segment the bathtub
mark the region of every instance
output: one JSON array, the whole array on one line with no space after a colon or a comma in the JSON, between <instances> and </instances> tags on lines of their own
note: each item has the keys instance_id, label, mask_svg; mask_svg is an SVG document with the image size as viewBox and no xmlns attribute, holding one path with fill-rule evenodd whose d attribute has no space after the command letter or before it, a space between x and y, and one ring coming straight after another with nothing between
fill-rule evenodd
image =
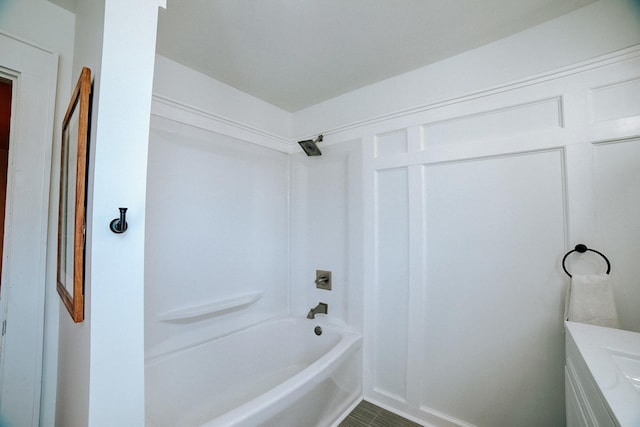
<instances>
[{"instance_id":1,"label":"bathtub","mask_svg":"<svg viewBox=\"0 0 640 427\"><path fill-rule=\"evenodd\" d=\"M296 427L303 426L330 426L361 396L361 364L362 338L357 332L331 324L322 319L282 318L268 321L233 334L193 347L147 360L145 364L145 383L146 423L148 427L201 426L205 427L258 426ZM323 329L321 335L315 334L316 325Z\"/></svg>"}]
</instances>

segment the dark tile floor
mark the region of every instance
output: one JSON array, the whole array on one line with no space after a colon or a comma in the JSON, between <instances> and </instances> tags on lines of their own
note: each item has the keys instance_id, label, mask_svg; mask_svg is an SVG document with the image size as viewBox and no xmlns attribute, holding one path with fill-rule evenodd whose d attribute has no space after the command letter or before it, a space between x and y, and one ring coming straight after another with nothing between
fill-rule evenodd
<instances>
[{"instance_id":1,"label":"dark tile floor","mask_svg":"<svg viewBox=\"0 0 640 427\"><path fill-rule=\"evenodd\" d=\"M420 427L420 424L408 420L400 416L385 410L373 404L363 400L358 405L339 425L339 427Z\"/></svg>"}]
</instances>

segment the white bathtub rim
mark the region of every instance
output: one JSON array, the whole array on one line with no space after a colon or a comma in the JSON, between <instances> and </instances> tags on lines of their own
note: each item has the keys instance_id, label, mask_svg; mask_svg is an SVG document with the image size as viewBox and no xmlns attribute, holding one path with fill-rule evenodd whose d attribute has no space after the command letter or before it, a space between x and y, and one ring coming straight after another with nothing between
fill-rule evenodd
<instances>
[{"instance_id":1,"label":"white bathtub rim","mask_svg":"<svg viewBox=\"0 0 640 427\"><path fill-rule=\"evenodd\" d=\"M207 421L198 427L217 427L237 424L230 423L241 423L274 404L283 400L286 396L299 391L313 383L313 379L317 378L346 357L352 352L362 347L362 335L353 329L340 327L344 331L339 342L326 353L301 371L264 393L246 402L211 420ZM321 326L329 324L314 318Z\"/></svg>"}]
</instances>

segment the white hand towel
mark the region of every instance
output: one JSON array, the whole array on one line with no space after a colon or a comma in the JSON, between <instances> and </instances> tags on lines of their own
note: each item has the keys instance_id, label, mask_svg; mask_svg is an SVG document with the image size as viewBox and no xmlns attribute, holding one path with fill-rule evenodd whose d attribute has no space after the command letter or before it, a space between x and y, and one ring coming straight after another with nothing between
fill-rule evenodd
<instances>
[{"instance_id":1,"label":"white hand towel","mask_svg":"<svg viewBox=\"0 0 640 427\"><path fill-rule=\"evenodd\" d=\"M568 320L577 322L586 323L607 327L618 328L619 324L613 291L608 274L600 275L573 275L570 287Z\"/></svg>"}]
</instances>

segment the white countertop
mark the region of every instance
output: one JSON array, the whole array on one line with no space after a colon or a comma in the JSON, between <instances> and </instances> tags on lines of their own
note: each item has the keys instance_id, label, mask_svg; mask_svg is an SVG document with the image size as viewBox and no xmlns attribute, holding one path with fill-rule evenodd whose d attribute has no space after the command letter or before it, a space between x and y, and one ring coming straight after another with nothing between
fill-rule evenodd
<instances>
[{"instance_id":1,"label":"white countertop","mask_svg":"<svg viewBox=\"0 0 640 427\"><path fill-rule=\"evenodd\" d=\"M568 332L574 340L612 414L621 427L640 427L640 333L573 322L566 322L566 327Z\"/></svg>"}]
</instances>

